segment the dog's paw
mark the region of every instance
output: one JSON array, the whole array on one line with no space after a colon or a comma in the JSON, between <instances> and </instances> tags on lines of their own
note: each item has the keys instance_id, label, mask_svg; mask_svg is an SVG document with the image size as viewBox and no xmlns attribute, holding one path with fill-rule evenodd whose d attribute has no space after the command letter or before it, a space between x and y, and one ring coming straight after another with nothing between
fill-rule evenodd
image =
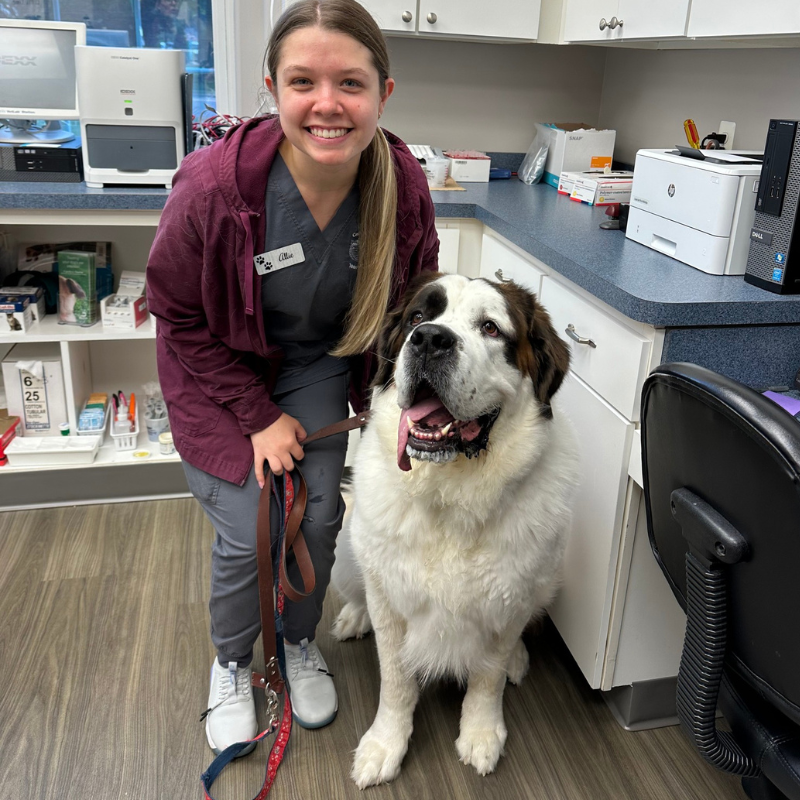
<instances>
[{"instance_id":1,"label":"dog's paw","mask_svg":"<svg viewBox=\"0 0 800 800\"><path fill-rule=\"evenodd\" d=\"M481 776L493 772L502 753L507 736L505 725L501 722L495 728L487 727L471 729L462 727L462 731L456 742L456 748L460 761L465 764L473 766Z\"/></svg>"},{"instance_id":2,"label":"dog's paw","mask_svg":"<svg viewBox=\"0 0 800 800\"><path fill-rule=\"evenodd\" d=\"M529 655L524 643L520 637L517 641L510 655L507 666L507 675L508 679L512 684L517 685L521 683L528 671L529 667Z\"/></svg>"},{"instance_id":3,"label":"dog's paw","mask_svg":"<svg viewBox=\"0 0 800 800\"><path fill-rule=\"evenodd\" d=\"M337 640L342 641L354 638L361 638L372 630L370 617L366 606L359 603L347 602L343 607L333 625L332 634Z\"/></svg>"},{"instance_id":4,"label":"dog's paw","mask_svg":"<svg viewBox=\"0 0 800 800\"><path fill-rule=\"evenodd\" d=\"M351 775L357 786L361 789L374 785L391 781L399 774L401 764L408 747L408 740L401 737L389 736L380 737L370 729L362 738L356 750Z\"/></svg>"}]
</instances>

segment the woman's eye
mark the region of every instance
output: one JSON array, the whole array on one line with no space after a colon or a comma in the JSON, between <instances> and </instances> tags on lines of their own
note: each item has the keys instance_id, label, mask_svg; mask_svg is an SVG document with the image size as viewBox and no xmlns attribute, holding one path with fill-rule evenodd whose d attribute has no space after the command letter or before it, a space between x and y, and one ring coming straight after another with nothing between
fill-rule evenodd
<instances>
[{"instance_id":1,"label":"woman's eye","mask_svg":"<svg viewBox=\"0 0 800 800\"><path fill-rule=\"evenodd\" d=\"M310 85L310 80L306 78L296 78L291 81L291 85L296 86L306 86Z\"/></svg>"},{"instance_id":2,"label":"woman's eye","mask_svg":"<svg viewBox=\"0 0 800 800\"><path fill-rule=\"evenodd\" d=\"M495 337L499 335L499 330L496 324L492 320L488 320L482 324L482 328L481 328L484 333L490 336Z\"/></svg>"},{"instance_id":3,"label":"woman's eye","mask_svg":"<svg viewBox=\"0 0 800 800\"><path fill-rule=\"evenodd\" d=\"M347 79L342 83L348 88L361 88L362 84L358 81L353 79Z\"/></svg>"},{"instance_id":4,"label":"woman's eye","mask_svg":"<svg viewBox=\"0 0 800 800\"><path fill-rule=\"evenodd\" d=\"M412 326L416 326L422 322L424 318L422 312L417 311L411 316L410 321Z\"/></svg>"}]
</instances>

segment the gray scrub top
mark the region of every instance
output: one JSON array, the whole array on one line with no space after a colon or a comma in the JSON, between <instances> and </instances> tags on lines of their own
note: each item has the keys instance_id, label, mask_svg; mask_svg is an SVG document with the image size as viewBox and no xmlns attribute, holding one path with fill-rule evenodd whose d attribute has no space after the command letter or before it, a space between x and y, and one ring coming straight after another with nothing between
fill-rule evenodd
<instances>
[{"instance_id":1,"label":"gray scrub top","mask_svg":"<svg viewBox=\"0 0 800 800\"><path fill-rule=\"evenodd\" d=\"M273 393L279 394L305 387L349 370L348 360L327 354L342 337L344 318L352 299L358 268L358 243L359 193L356 185L343 201L324 231L320 231L279 152L270 171L266 193L266 252L271 253L300 243L304 260L281 269L278 255L275 260L278 268L263 275L261 299L267 340L281 346L285 355Z\"/></svg>"}]
</instances>

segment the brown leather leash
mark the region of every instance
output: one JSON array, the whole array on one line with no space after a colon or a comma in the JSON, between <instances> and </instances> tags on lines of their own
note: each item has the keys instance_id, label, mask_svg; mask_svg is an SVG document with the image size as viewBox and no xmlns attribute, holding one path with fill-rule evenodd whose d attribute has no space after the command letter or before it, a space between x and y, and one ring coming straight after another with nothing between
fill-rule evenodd
<instances>
[{"instance_id":1,"label":"brown leather leash","mask_svg":"<svg viewBox=\"0 0 800 800\"><path fill-rule=\"evenodd\" d=\"M262 641L265 659L265 674L252 672L252 685L267 691L267 710L269 721L267 728L253 739L231 745L219 754L201 777L205 798L213 800L209 789L226 765L253 742L260 741L279 729L278 695L284 693L285 681L281 671L283 659L282 631L276 624L276 603L279 616L283 610L283 595L296 603L309 596L315 589L314 569L300 526L305 513L308 492L306 482L300 469L296 467L298 486L296 492L291 478L284 473L284 524L277 543L280 549L279 580L276 586L274 579L270 517L270 504L273 491L281 504L281 500L272 472L267 468L259 500L257 520L257 559ZM286 691L280 729L268 757L264 784L253 800L263 800L271 788L290 736L292 717L290 697ZM310 435L301 443L303 447L317 440L363 427L369 421L369 411L324 427ZM285 569L288 552L293 550L303 585L302 590L294 587Z\"/></svg>"}]
</instances>

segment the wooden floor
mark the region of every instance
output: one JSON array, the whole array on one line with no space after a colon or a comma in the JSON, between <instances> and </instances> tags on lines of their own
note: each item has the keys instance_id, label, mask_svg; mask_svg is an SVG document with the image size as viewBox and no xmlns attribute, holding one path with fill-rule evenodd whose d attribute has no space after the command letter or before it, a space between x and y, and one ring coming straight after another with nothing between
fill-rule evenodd
<instances>
[{"instance_id":1,"label":"wooden floor","mask_svg":"<svg viewBox=\"0 0 800 800\"><path fill-rule=\"evenodd\" d=\"M213 654L208 634L207 601L211 529L193 499L0 513L0 783L4 796L18 800L179 800L203 797L198 777L211 760L199 715L206 705L208 673ZM348 778L352 751L375 714L379 685L374 639L338 645L327 634L337 603L330 597L319 640L338 687L341 708L336 722L322 731L305 731L296 726L287 756L272 793L274 800L360 798L410 800L462 798L525 798L547 800L742 800L738 781L715 772L695 755L677 727L631 734L619 728L597 693L589 690L559 639L549 631L530 638L531 672L520 687L509 686L504 697L509 739L496 773L484 778L458 762L455 751L461 692L456 685L443 684L425 690L416 714L414 736L400 776L393 784L360 792ZM215 785L216 800L250 800L264 779L264 745L253 755L230 766Z\"/></svg>"}]
</instances>

